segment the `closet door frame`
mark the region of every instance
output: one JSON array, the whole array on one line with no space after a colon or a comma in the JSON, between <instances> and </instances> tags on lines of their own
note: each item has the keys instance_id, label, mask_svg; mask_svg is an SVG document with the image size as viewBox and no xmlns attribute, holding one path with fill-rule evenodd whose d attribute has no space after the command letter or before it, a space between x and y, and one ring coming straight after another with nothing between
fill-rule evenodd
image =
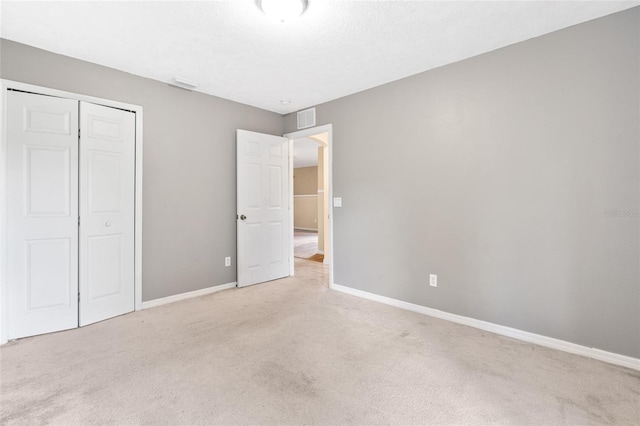
<instances>
[{"instance_id":1,"label":"closet door frame","mask_svg":"<svg viewBox=\"0 0 640 426\"><path fill-rule=\"evenodd\" d=\"M136 105L39 86L0 78L0 116L2 120L2 132L0 136L0 344L5 344L8 340L8 286L7 272L8 256L7 234L8 230L7 213L7 190L6 186L7 176L7 103L7 91L15 90L87 102L129 111L135 113L135 163L134 260L134 277L135 311L142 310L142 195L143 167L143 106Z\"/></svg>"}]
</instances>

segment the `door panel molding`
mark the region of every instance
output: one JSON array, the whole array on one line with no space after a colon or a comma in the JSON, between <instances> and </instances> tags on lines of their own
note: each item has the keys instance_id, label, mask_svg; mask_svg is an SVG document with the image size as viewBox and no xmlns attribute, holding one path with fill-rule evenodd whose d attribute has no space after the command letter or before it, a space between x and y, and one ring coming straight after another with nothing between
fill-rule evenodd
<instances>
[{"instance_id":1,"label":"door panel molding","mask_svg":"<svg viewBox=\"0 0 640 426\"><path fill-rule=\"evenodd\" d=\"M8 297L8 222L7 215L8 191L6 179L8 167L7 154L7 93L12 90L44 95L91 103L127 111L135 113L135 177L134 262L134 298L135 310L142 309L142 217L143 152L143 106L131 104L15 81L0 78L0 116L2 120L2 132L0 136L0 200L0 344L7 343L9 334ZM29 131L37 132L47 128L62 135L71 133L75 134L76 129L64 126L64 116L59 117L44 110L39 114L24 117L24 127L30 127ZM103 122L99 128L98 137L110 140L115 137L109 123Z\"/></svg>"}]
</instances>

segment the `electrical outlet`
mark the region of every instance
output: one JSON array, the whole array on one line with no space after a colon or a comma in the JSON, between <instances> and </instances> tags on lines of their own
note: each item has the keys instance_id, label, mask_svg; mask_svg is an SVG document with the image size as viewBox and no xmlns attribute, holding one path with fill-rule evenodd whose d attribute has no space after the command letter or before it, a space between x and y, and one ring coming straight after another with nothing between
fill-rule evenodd
<instances>
[{"instance_id":1,"label":"electrical outlet","mask_svg":"<svg viewBox=\"0 0 640 426\"><path fill-rule=\"evenodd\" d=\"M437 275L435 274L430 274L429 277L429 285L433 287L437 287Z\"/></svg>"},{"instance_id":2,"label":"electrical outlet","mask_svg":"<svg viewBox=\"0 0 640 426\"><path fill-rule=\"evenodd\" d=\"M231 257L225 257L225 265L226 267L231 266Z\"/></svg>"}]
</instances>

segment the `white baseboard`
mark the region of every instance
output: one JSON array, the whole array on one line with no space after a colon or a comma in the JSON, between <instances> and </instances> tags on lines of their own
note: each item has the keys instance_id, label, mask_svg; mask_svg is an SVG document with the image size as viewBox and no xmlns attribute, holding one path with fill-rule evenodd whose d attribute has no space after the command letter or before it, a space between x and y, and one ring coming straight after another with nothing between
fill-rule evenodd
<instances>
[{"instance_id":1,"label":"white baseboard","mask_svg":"<svg viewBox=\"0 0 640 426\"><path fill-rule=\"evenodd\" d=\"M317 250L317 254L321 254L324 255L324 250Z\"/></svg>"},{"instance_id":2,"label":"white baseboard","mask_svg":"<svg viewBox=\"0 0 640 426\"><path fill-rule=\"evenodd\" d=\"M640 370L640 359L592 348L545 336L516 329L492 323L442 311L363 291L331 283L330 288L344 293L378 302L425 315L434 317L469 326L542 346L588 357L609 363L633 369Z\"/></svg>"},{"instance_id":3,"label":"white baseboard","mask_svg":"<svg viewBox=\"0 0 640 426\"><path fill-rule=\"evenodd\" d=\"M319 230L316 228L308 228L298 227L294 227L294 230L313 231L316 232Z\"/></svg>"},{"instance_id":4,"label":"white baseboard","mask_svg":"<svg viewBox=\"0 0 640 426\"><path fill-rule=\"evenodd\" d=\"M159 306L187 299L201 296L217 292L223 290L231 288L235 288L237 284L236 282L229 283L215 286L207 288L193 291L170 296L149 301L142 302L142 309L145 309Z\"/></svg>"}]
</instances>

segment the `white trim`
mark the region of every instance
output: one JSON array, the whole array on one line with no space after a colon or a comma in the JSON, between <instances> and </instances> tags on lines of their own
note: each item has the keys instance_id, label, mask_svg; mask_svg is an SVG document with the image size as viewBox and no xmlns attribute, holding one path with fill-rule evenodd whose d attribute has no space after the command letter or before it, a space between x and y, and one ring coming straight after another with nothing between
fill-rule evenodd
<instances>
[{"instance_id":1,"label":"white trim","mask_svg":"<svg viewBox=\"0 0 640 426\"><path fill-rule=\"evenodd\" d=\"M325 188L328 192L329 205L327 207L327 212L329 216L329 282L333 284L334 264L334 246L333 223L333 207L331 202L333 191L333 128L332 124L323 125L287 133L283 136L290 139L290 146L293 146L293 139L297 139L327 132L328 136L326 145L328 150L328 164L326 165L328 174L328 188ZM292 239L290 256L291 268L291 275L293 276L294 265L293 246L293 237ZM293 157L291 153L290 158L292 165ZM292 178L293 172L291 172L291 182L293 182ZM291 188L291 195L293 192L293 188ZM289 151L292 153L293 149Z\"/></svg>"},{"instance_id":2,"label":"white trim","mask_svg":"<svg viewBox=\"0 0 640 426\"><path fill-rule=\"evenodd\" d=\"M179 301L202 296L214 293L219 291L228 289L232 288L236 288L238 282L234 282L230 283L224 284L214 286L207 288L161 298L148 301L142 302L142 309L146 309L168 304Z\"/></svg>"},{"instance_id":3,"label":"white trim","mask_svg":"<svg viewBox=\"0 0 640 426\"><path fill-rule=\"evenodd\" d=\"M6 183L8 175L7 154L7 133L6 106L7 98L6 94L7 88L4 80L0 80L1 84L0 97L0 114L2 122L2 133L0 136L0 344L5 344L8 340L8 278L7 273L8 253L7 249L8 245L7 238L8 227L7 216Z\"/></svg>"},{"instance_id":4,"label":"white trim","mask_svg":"<svg viewBox=\"0 0 640 426\"><path fill-rule=\"evenodd\" d=\"M297 198L317 198L318 196L318 194L304 194L302 195L295 195L292 197Z\"/></svg>"},{"instance_id":5,"label":"white trim","mask_svg":"<svg viewBox=\"0 0 640 426\"><path fill-rule=\"evenodd\" d=\"M324 255L324 250L317 250L317 254L321 254Z\"/></svg>"},{"instance_id":6,"label":"white trim","mask_svg":"<svg viewBox=\"0 0 640 426\"><path fill-rule=\"evenodd\" d=\"M7 172L6 157L7 148L6 135L6 112L7 90L12 89L86 102L135 112L136 139L135 156L136 169L135 176L135 252L134 256L135 268L134 276L135 294L135 310L142 310L142 218L143 144L143 110L142 106L64 91L0 78L0 114L3 126L3 132L0 136L0 345L8 342L7 313L7 282L6 269L7 259L6 234L8 225L6 221L6 176Z\"/></svg>"},{"instance_id":7,"label":"white trim","mask_svg":"<svg viewBox=\"0 0 640 426\"><path fill-rule=\"evenodd\" d=\"M143 196L143 110L140 106L140 110L136 112L136 125L135 168L135 209L134 248L135 252L134 255L135 269L134 273L135 291L135 310L142 310L142 261L143 257L142 252L142 236Z\"/></svg>"},{"instance_id":8,"label":"white trim","mask_svg":"<svg viewBox=\"0 0 640 426\"><path fill-rule=\"evenodd\" d=\"M294 181L293 176L294 172L293 161L293 139L289 139L289 209L289 216L290 238L289 267L289 272L290 276L295 276L294 248L295 241L294 238L294 198L293 193Z\"/></svg>"},{"instance_id":9,"label":"white trim","mask_svg":"<svg viewBox=\"0 0 640 426\"><path fill-rule=\"evenodd\" d=\"M331 281L330 288L350 295L378 302L417 313L438 318L456 323L465 325L512 338L550 348L595 359L609 363L633 369L640 370L640 359L592 348L545 336L508 327L459 315L446 312L375 294L336 284Z\"/></svg>"},{"instance_id":10,"label":"white trim","mask_svg":"<svg viewBox=\"0 0 640 426\"><path fill-rule=\"evenodd\" d=\"M294 227L294 230L313 231L316 232L319 230L316 228L308 228L298 227Z\"/></svg>"}]
</instances>

